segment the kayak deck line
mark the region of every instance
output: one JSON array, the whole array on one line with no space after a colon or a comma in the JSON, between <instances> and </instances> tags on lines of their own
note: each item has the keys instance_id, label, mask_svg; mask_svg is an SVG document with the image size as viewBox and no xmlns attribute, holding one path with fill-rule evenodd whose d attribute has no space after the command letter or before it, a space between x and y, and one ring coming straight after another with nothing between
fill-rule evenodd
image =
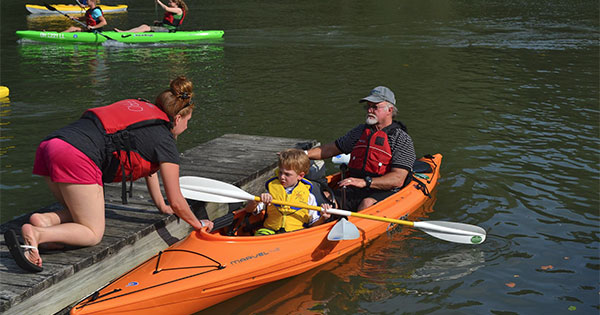
<instances>
[{"instance_id":1,"label":"kayak deck line","mask_svg":"<svg viewBox=\"0 0 600 315\"><path fill-rule=\"evenodd\" d=\"M167 249L158 253L156 268L153 273L154 274L181 269L211 268L213 268L183 277L172 279L171 281L162 283L151 287L147 287L132 291L119 294L117 294L123 290L119 289L116 289L101 295L96 293L92 294L89 298L79 305L75 306L76 309L81 308L98 303L118 298L132 294L139 293L143 291L166 285L173 283L202 275L206 273L223 269L225 266L209 257L200 253L192 251L177 250ZM213 266L184 266L176 268L169 268L165 269L159 268L160 263L160 259L165 252L174 252L176 251L182 251L202 256L207 259L212 261L217 264ZM120 278L127 275L128 273L121 276ZM132 284L133 286L138 284ZM136 270L134 269L130 271Z\"/></svg>"},{"instance_id":2,"label":"kayak deck line","mask_svg":"<svg viewBox=\"0 0 600 315\"><path fill-rule=\"evenodd\" d=\"M0 297L0 312L8 314L26 314L35 309L40 314L63 313L75 303L116 278L124 274L186 236L192 231L187 223L178 221L174 215L162 215L153 205L144 181L136 181L133 185L134 197L129 199L129 205L121 205L121 184L105 184L106 218L106 230L101 243L95 246L61 251L42 252L44 270L37 274L24 272L17 266L4 245L4 230L15 229L20 234L20 226L28 221L29 215L33 212L48 212L60 209L60 205L56 203L16 218L0 225L0 277L3 281ZM230 183L257 194L264 190L264 183L272 174L277 165L275 157L277 152L302 144L312 147L318 143L314 140L232 134L226 134L183 152L181 159L181 176L191 175L209 177ZM189 202L198 217L214 219L223 215L229 211L229 207L224 204ZM231 262L221 261L226 268ZM158 276L170 272L158 272ZM209 252L201 252L212 257ZM257 148L256 143L264 144Z\"/></svg>"}]
</instances>

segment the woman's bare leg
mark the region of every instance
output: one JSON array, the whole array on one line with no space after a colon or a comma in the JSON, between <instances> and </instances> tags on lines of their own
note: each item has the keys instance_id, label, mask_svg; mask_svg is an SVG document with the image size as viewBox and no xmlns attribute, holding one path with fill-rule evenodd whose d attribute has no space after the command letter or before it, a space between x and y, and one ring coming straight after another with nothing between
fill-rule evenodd
<instances>
[{"instance_id":1,"label":"woman's bare leg","mask_svg":"<svg viewBox=\"0 0 600 315\"><path fill-rule=\"evenodd\" d=\"M45 180L49 188L58 202L63 205L63 209L54 212L42 213L36 213L32 214L29 220L33 226L42 227L47 227L59 224L73 221L70 213L66 207L65 202L61 194L57 183L52 182L49 177L45 176Z\"/></svg>"},{"instance_id":2,"label":"woman's bare leg","mask_svg":"<svg viewBox=\"0 0 600 315\"><path fill-rule=\"evenodd\" d=\"M80 32L83 30L80 27L72 26L62 32Z\"/></svg>"},{"instance_id":3,"label":"woman's bare leg","mask_svg":"<svg viewBox=\"0 0 600 315\"><path fill-rule=\"evenodd\" d=\"M131 32L135 33L142 32L149 32L151 31L151 27L145 24L143 24L139 26L128 30L122 30L115 28L114 27L114 31L119 32Z\"/></svg>"},{"instance_id":4,"label":"woman's bare leg","mask_svg":"<svg viewBox=\"0 0 600 315\"><path fill-rule=\"evenodd\" d=\"M51 242L77 246L91 246L95 245L101 241L105 227L105 215L103 187L96 184L86 185L57 183L58 189L73 220L73 222L62 223L46 227L40 227L29 224L22 225L22 234L26 244L31 245L36 247L40 244ZM31 262L41 265L41 258L38 252L34 251L27 251L26 256Z\"/></svg>"}]
</instances>

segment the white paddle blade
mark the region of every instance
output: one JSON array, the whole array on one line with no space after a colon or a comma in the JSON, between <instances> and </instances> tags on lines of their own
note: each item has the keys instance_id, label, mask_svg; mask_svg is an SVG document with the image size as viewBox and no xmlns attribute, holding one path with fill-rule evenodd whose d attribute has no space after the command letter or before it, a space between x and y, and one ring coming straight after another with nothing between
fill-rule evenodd
<instances>
[{"instance_id":1,"label":"white paddle blade","mask_svg":"<svg viewBox=\"0 0 600 315\"><path fill-rule=\"evenodd\" d=\"M328 240L332 241L347 240L351 240L359 238L360 234L358 228L352 223L348 221L344 218L342 218L335 224L328 234Z\"/></svg>"},{"instance_id":2,"label":"white paddle blade","mask_svg":"<svg viewBox=\"0 0 600 315\"><path fill-rule=\"evenodd\" d=\"M180 186L183 194L184 190L185 190L189 197L186 198L197 200L213 202L225 202L225 203L254 200L254 196L235 186L234 185L211 179L191 176L185 176L180 178ZM221 197L222 199L216 198Z\"/></svg>"},{"instance_id":3,"label":"white paddle blade","mask_svg":"<svg viewBox=\"0 0 600 315\"><path fill-rule=\"evenodd\" d=\"M483 228L468 224L454 222L436 221L420 221L418 222L414 222L414 227L417 228L430 235L440 239L452 242L466 244L482 244L486 237L486 232Z\"/></svg>"},{"instance_id":4,"label":"white paddle blade","mask_svg":"<svg viewBox=\"0 0 600 315\"><path fill-rule=\"evenodd\" d=\"M213 179L195 176L183 176L179 178L180 185L195 186L200 187L207 187L223 189L224 190L239 191L246 192L234 185Z\"/></svg>"},{"instance_id":5,"label":"white paddle blade","mask_svg":"<svg viewBox=\"0 0 600 315\"><path fill-rule=\"evenodd\" d=\"M244 199L237 199L218 195L214 194L206 193L200 191L190 190L192 189L181 188L181 192L186 199L196 200L205 202L222 203L234 203L238 202L247 201Z\"/></svg>"}]
</instances>

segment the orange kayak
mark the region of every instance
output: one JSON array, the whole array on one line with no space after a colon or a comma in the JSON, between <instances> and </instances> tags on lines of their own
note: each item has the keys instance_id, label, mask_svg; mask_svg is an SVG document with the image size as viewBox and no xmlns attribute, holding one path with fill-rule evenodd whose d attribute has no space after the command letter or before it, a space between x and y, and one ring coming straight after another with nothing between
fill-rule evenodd
<instances>
[{"instance_id":1,"label":"orange kayak","mask_svg":"<svg viewBox=\"0 0 600 315\"><path fill-rule=\"evenodd\" d=\"M259 216L252 216L249 221L244 219L245 213L237 212L233 225L210 233L205 230L194 231L185 238L169 247L78 303L71 310L71 314L113 314L117 313L136 314L164 313L169 314L191 314L271 282L303 273L354 251L395 226L389 223L357 217L348 218L359 230L360 238L352 240L329 241L327 237L335 222L325 224L292 232L265 236L251 236L245 227ZM437 185L442 156L437 154L431 157L421 159L430 170L419 171L417 179L390 197L360 212L361 213L394 219L403 218L420 209L430 198L429 194ZM330 175L329 181L335 183L339 178Z\"/></svg>"}]
</instances>

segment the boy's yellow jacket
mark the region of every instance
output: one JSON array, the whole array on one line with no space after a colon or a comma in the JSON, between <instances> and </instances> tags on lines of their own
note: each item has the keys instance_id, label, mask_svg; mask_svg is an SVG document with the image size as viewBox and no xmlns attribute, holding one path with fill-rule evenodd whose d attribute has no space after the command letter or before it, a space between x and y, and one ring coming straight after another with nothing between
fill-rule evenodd
<instances>
[{"instance_id":1,"label":"boy's yellow jacket","mask_svg":"<svg viewBox=\"0 0 600 315\"><path fill-rule=\"evenodd\" d=\"M271 204L269 204L266 210L266 216L263 226L274 231L279 231L282 227L287 232L298 230L307 226L310 222L311 217L308 209ZM291 194L287 194L284 188L276 176L267 181L266 185L270 194L272 195L274 200L282 200L308 204L310 194L312 186L309 180L301 179L298 184L293 190Z\"/></svg>"}]
</instances>

